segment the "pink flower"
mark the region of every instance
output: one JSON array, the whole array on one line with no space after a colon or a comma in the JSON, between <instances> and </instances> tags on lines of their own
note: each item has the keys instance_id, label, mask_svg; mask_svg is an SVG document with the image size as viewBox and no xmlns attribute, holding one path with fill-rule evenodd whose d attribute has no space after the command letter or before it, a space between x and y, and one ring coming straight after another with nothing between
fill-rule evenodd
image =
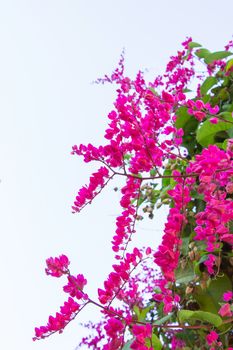
<instances>
[{"instance_id":1,"label":"pink flower","mask_svg":"<svg viewBox=\"0 0 233 350\"><path fill-rule=\"evenodd\" d=\"M206 117L206 113L201 111L194 111L193 114L196 118L197 119L200 121L201 121Z\"/></svg>"},{"instance_id":2,"label":"pink flower","mask_svg":"<svg viewBox=\"0 0 233 350\"><path fill-rule=\"evenodd\" d=\"M232 298L233 300L233 292L232 291L228 291L224 293L223 296L223 300L227 302L231 300Z\"/></svg>"},{"instance_id":3,"label":"pink flower","mask_svg":"<svg viewBox=\"0 0 233 350\"><path fill-rule=\"evenodd\" d=\"M148 347L147 347L145 342L147 338L151 338L152 328L150 324L145 325L138 325L134 324L132 328L132 332L135 338L135 339L131 345L131 349L138 350L148 350Z\"/></svg>"},{"instance_id":4,"label":"pink flower","mask_svg":"<svg viewBox=\"0 0 233 350\"><path fill-rule=\"evenodd\" d=\"M88 299L88 297L83 291L84 286L87 284L87 281L82 274L80 274L76 276L78 277L70 276L68 276L68 284L63 287L64 292L69 293L72 297L76 297L78 299Z\"/></svg>"},{"instance_id":5,"label":"pink flower","mask_svg":"<svg viewBox=\"0 0 233 350\"><path fill-rule=\"evenodd\" d=\"M231 309L231 305L228 303L224 304L223 304L218 312L221 316L222 317L231 317L232 315Z\"/></svg>"},{"instance_id":6,"label":"pink flower","mask_svg":"<svg viewBox=\"0 0 233 350\"><path fill-rule=\"evenodd\" d=\"M208 259L204 261L204 264L207 268L207 270L210 275L214 274L214 268L213 268L215 265L216 258L215 255L211 254L209 254L208 257Z\"/></svg>"},{"instance_id":7,"label":"pink flower","mask_svg":"<svg viewBox=\"0 0 233 350\"><path fill-rule=\"evenodd\" d=\"M209 113L212 115L214 115L218 113L219 111L219 107L220 106L216 105L213 107L210 106L208 109Z\"/></svg>"},{"instance_id":8,"label":"pink flower","mask_svg":"<svg viewBox=\"0 0 233 350\"><path fill-rule=\"evenodd\" d=\"M47 267L45 270L46 274L55 277L60 277L64 274L67 274L68 272L68 266L70 263L67 257L68 256L62 255L61 256L53 258L51 257L46 260Z\"/></svg>"},{"instance_id":9,"label":"pink flower","mask_svg":"<svg viewBox=\"0 0 233 350\"><path fill-rule=\"evenodd\" d=\"M107 168L105 167L101 167L97 172L93 173L90 179L90 182L88 186L85 186L80 189L72 207L74 213L80 211L86 204L91 202L102 188L105 186L109 178L109 172Z\"/></svg>"},{"instance_id":10,"label":"pink flower","mask_svg":"<svg viewBox=\"0 0 233 350\"><path fill-rule=\"evenodd\" d=\"M174 97L170 94L164 91L162 91L162 98L165 102L172 103L173 105L174 101Z\"/></svg>"},{"instance_id":11,"label":"pink flower","mask_svg":"<svg viewBox=\"0 0 233 350\"><path fill-rule=\"evenodd\" d=\"M219 118L210 118L209 121L213 124L217 124L219 120L217 119Z\"/></svg>"},{"instance_id":12,"label":"pink flower","mask_svg":"<svg viewBox=\"0 0 233 350\"><path fill-rule=\"evenodd\" d=\"M107 323L104 328L105 328L107 335L108 335L113 338L119 336L118 333L121 333L124 329L124 324L119 320L115 318L111 317L107 322Z\"/></svg>"},{"instance_id":13,"label":"pink flower","mask_svg":"<svg viewBox=\"0 0 233 350\"><path fill-rule=\"evenodd\" d=\"M211 345L217 341L219 336L218 335L215 331L211 331L206 337L206 338L208 345Z\"/></svg>"}]
</instances>

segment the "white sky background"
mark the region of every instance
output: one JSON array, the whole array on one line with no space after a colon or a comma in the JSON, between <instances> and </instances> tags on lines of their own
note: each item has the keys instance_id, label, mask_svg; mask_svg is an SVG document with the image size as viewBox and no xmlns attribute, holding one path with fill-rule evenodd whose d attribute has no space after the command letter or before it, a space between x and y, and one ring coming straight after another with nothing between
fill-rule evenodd
<instances>
[{"instance_id":1,"label":"white sky background","mask_svg":"<svg viewBox=\"0 0 233 350\"><path fill-rule=\"evenodd\" d=\"M71 259L71 270L75 273L84 273L88 280L88 290L93 295L111 269L112 256L110 243L114 230L114 219L120 211L117 202L118 195L112 191L113 184L90 206L79 215L72 215L70 209L77 190L86 183L89 175L96 167L84 164L76 157L69 156L73 144L93 142L97 145L102 142L107 113L111 110L114 95L112 86L91 85L90 82L114 69L118 61L122 48L126 47L126 67L128 74L132 76L140 69L149 68L146 78L161 72L171 54L175 54L181 43L188 35L211 50L220 50L232 36L233 1L179 1L99 0L95 1L1 0L0 6L0 214L1 250L0 254L1 272L0 305L0 348L6 350L74 350L83 333L77 322L98 317L98 312L91 307L69 326L62 335L54 335L49 339L35 343L31 341L34 326L46 324L48 316L55 313L67 297L61 290L64 281L47 277L44 273L45 258L65 253ZM165 214L160 210L156 220L139 223L141 242L151 242L155 247L159 242Z\"/></svg>"}]
</instances>

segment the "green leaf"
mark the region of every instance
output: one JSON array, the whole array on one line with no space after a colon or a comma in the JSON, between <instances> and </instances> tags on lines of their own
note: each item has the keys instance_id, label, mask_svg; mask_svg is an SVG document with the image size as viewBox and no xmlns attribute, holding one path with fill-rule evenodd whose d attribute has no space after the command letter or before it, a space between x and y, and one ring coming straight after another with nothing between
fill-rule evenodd
<instances>
[{"instance_id":1,"label":"green leaf","mask_svg":"<svg viewBox=\"0 0 233 350\"><path fill-rule=\"evenodd\" d=\"M193 280L195 276L193 266L191 263L188 263L183 270L181 266L180 266L176 269L175 273L176 279L176 284L186 283L184 284L186 284Z\"/></svg>"},{"instance_id":2,"label":"green leaf","mask_svg":"<svg viewBox=\"0 0 233 350\"><path fill-rule=\"evenodd\" d=\"M225 58L231 55L232 55L232 53L228 51L220 51L212 53L211 53L205 57L205 63L209 64L217 60L220 60Z\"/></svg>"},{"instance_id":3,"label":"green leaf","mask_svg":"<svg viewBox=\"0 0 233 350\"><path fill-rule=\"evenodd\" d=\"M198 193L196 190L192 190L191 193L191 197L197 199L203 200L204 196L202 193Z\"/></svg>"},{"instance_id":4,"label":"green leaf","mask_svg":"<svg viewBox=\"0 0 233 350\"><path fill-rule=\"evenodd\" d=\"M146 320L146 317L149 312L153 309L155 304L153 303L152 303L146 307L141 309L136 305L135 305L133 309L136 315L137 315L138 321L143 322Z\"/></svg>"},{"instance_id":5,"label":"green leaf","mask_svg":"<svg viewBox=\"0 0 233 350\"><path fill-rule=\"evenodd\" d=\"M141 205L144 201L145 203L146 197L140 196L138 200L137 199L137 203L138 207L141 206Z\"/></svg>"},{"instance_id":6,"label":"green leaf","mask_svg":"<svg viewBox=\"0 0 233 350\"><path fill-rule=\"evenodd\" d=\"M230 138L233 138L233 128L231 128L227 130L227 134L228 134Z\"/></svg>"},{"instance_id":7,"label":"green leaf","mask_svg":"<svg viewBox=\"0 0 233 350\"><path fill-rule=\"evenodd\" d=\"M136 304L133 308L133 310L139 319L140 314L140 310L138 306Z\"/></svg>"},{"instance_id":8,"label":"green leaf","mask_svg":"<svg viewBox=\"0 0 233 350\"><path fill-rule=\"evenodd\" d=\"M225 70L228 71L233 65L233 59L229 59L231 60L227 61Z\"/></svg>"},{"instance_id":9,"label":"green leaf","mask_svg":"<svg viewBox=\"0 0 233 350\"><path fill-rule=\"evenodd\" d=\"M181 252L184 256L188 254L189 247L190 237L190 236L186 237L182 237L182 243Z\"/></svg>"},{"instance_id":10,"label":"green leaf","mask_svg":"<svg viewBox=\"0 0 233 350\"><path fill-rule=\"evenodd\" d=\"M227 290L231 290L232 287L230 279L225 275L223 277L219 277L214 280L212 280L207 288L203 289L199 286L196 287L193 295L194 297L197 301L200 306L201 310L206 311L217 314L219 309L219 302L222 298L223 293L227 291Z\"/></svg>"},{"instance_id":11,"label":"green leaf","mask_svg":"<svg viewBox=\"0 0 233 350\"><path fill-rule=\"evenodd\" d=\"M187 88L186 87L183 91L183 93L187 93L192 92L192 90Z\"/></svg>"},{"instance_id":12,"label":"green leaf","mask_svg":"<svg viewBox=\"0 0 233 350\"><path fill-rule=\"evenodd\" d=\"M164 188L169 186L170 184L170 182L171 178L164 177L162 180L162 187ZM164 176L170 176L172 173L171 169L165 169L163 175Z\"/></svg>"},{"instance_id":13,"label":"green leaf","mask_svg":"<svg viewBox=\"0 0 233 350\"><path fill-rule=\"evenodd\" d=\"M227 88L225 87L221 89L218 93L216 97L219 99L223 100L221 101L226 101L230 99L230 95Z\"/></svg>"},{"instance_id":14,"label":"green leaf","mask_svg":"<svg viewBox=\"0 0 233 350\"><path fill-rule=\"evenodd\" d=\"M189 134L192 131L196 130L198 123L198 122L195 117L194 117L187 112L187 107L181 106L183 107L178 108L176 112L177 119L176 120L175 125L177 129L182 128L185 134Z\"/></svg>"},{"instance_id":15,"label":"green leaf","mask_svg":"<svg viewBox=\"0 0 233 350\"><path fill-rule=\"evenodd\" d=\"M199 260L198 259L198 264L200 264L207 260L208 258L208 254L203 254Z\"/></svg>"},{"instance_id":16,"label":"green leaf","mask_svg":"<svg viewBox=\"0 0 233 350\"><path fill-rule=\"evenodd\" d=\"M130 160L131 159L131 155L129 154L124 154L124 158L123 156L124 160Z\"/></svg>"},{"instance_id":17,"label":"green leaf","mask_svg":"<svg viewBox=\"0 0 233 350\"><path fill-rule=\"evenodd\" d=\"M210 53L211 52L207 49L203 48L202 49L198 49L195 53L196 56L200 58L206 58Z\"/></svg>"},{"instance_id":18,"label":"green leaf","mask_svg":"<svg viewBox=\"0 0 233 350\"><path fill-rule=\"evenodd\" d=\"M201 47L202 45L196 42L191 42L188 44L189 48Z\"/></svg>"},{"instance_id":19,"label":"green leaf","mask_svg":"<svg viewBox=\"0 0 233 350\"><path fill-rule=\"evenodd\" d=\"M200 89L202 95L204 95L208 92L210 88L214 86L218 81L216 77L210 76L206 78Z\"/></svg>"},{"instance_id":20,"label":"green leaf","mask_svg":"<svg viewBox=\"0 0 233 350\"><path fill-rule=\"evenodd\" d=\"M171 313L163 317L162 318L155 321L154 324L158 325L162 325L164 324L171 319L171 317L175 314Z\"/></svg>"},{"instance_id":21,"label":"green leaf","mask_svg":"<svg viewBox=\"0 0 233 350\"><path fill-rule=\"evenodd\" d=\"M147 338L145 344L146 342L146 345L149 349L152 346L154 350L161 350L163 346L162 346L161 342L156 334L152 334L152 337L151 338Z\"/></svg>"},{"instance_id":22,"label":"green leaf","mask_svg":"<svg viewBox=\"0 0 233 350\"><path fill-rule=\"evenodd\" d=\"M201 311L200 311L180 310L178 313L178 319L179 319L181 323L192 321L192 320L197 321L207 322L214 325L215 327L219 327L222 323L222 321L221 317L215 314L209 312Z\"/></svg>"},{"instance_id":23,"label":"green leaf","mask_svg":"<svg viewBox=\"0 0 233 350\"><path fill-rule=\"evenodd\" d=\"M222 107L222 108L224 111L233 112L233 104L227 103L228 104L224 104Z\"/></svg>"},{"instance_id":24,"label":"green leaf","mask_svg":"<svg viewBox=\"0 0 233 350\"><path fill-rule=\"evenodd\" d=\"M212 124L209 120L206 120L197 131L197 135L196 138L198 142L201 146L206 147L211 144L215 144L215 136L218 132L230 129L232 128L232 125L233 119L230 112L224 112L220 115L227 121L220 121L216 124Z\"/></svg>"},{"instance_id":25,"label":"green leaf","mask_svg":"<svg viewBox=\"0 0 233 350\"><path fill-rule=\"evenodd\" d=\"M150 176L153 177L157 174L155 173L157 173L155 169L151 169L153 170L150 170Z\"/></svg>"},{"instance_id":26,"label":"green leaf","mask_svg":"<svg viewBox=\"0 0 233 350\"><path fill-rule=\"evenodd\" d=\"M228 140L226 139L222 144L221 148L225 150L227 149L228 144Z\"/></svg>"}]
</instances>

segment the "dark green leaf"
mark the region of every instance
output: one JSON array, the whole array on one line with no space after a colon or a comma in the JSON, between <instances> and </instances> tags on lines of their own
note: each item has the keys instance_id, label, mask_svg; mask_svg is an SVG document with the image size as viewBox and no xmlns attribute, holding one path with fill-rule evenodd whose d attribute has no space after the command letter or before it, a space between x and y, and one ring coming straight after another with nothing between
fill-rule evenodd
<instances>
[{"instance_id":1,"label":"dark green leaf","mask_svg":"<svg viewBox=\"0 0 233 350\"><path fill-rule=\"evenodd\" d=\"M230 95L228 89L225 87L221 89L218 93L216 97L217 98L223 101L226 101L230 99Z\"/></svg>"},{"instance_id":2,"label":"dark green leaf","mask_svg":"<svg viewBox=\"0 0 233 350\"><path fill-rule=\"evenodd\" d=\"M202 193L198 193L196 190L192 190L194 191L191 191L191 194L192 198L203 200L204 196Z\"/></svg>"},{"instance_id":3,"label":"dark green leaf","mask_svg":"<svg viewBox=\"0 0 233 350\"><path fill-rule=\"evenodd\" d=\"M175 273L176 279L176 283L179 284L184 283L186 284L193 280L195 276L193 266L190 262L189 265L188 263L183 270L181 266L180 266L176 269Z\"/></svg>"},{"instance_id":4,"label":"dark green leaf","mask_svg":"<svg viewBox=\"0 0 233 350\"><path fill-rule=\"evenodd\" d=\"M199 286L195 287L194 297L197 301L200 306L200 308L204 311L212 312L217 314L219 309L219 302L222 298L223 293L228 290L231 290L232 287L230 279L226 276L224 275L223 277L219 277L214 280L212 280L207 288L203 289Z\"/></svg>"},{"instance_id":5,"label":"dark green leaf","mask_svg":"<svg viewBox=\"0 0 233 350\"><path fill-rule=\"evenodd\" d=\"M176 112L177 119L176 120L175 125L177 129L182 128L185 134L189 134L191 132L196 130L198 123L198 122L192 115L188 114L187 109L186 107L182 106Z\"/></svg>"},{"instance_id":6,"label":"dark green leaf","mask_svg":"<svg viewBox=\"0 0 233 350\"><path fill-rule=\"evenodd\" d=\"M224 111L233 112L233 104L232 104L226 103L228 104L224 104L222 107L222 108Z\"/></svg>"}]
</instances>

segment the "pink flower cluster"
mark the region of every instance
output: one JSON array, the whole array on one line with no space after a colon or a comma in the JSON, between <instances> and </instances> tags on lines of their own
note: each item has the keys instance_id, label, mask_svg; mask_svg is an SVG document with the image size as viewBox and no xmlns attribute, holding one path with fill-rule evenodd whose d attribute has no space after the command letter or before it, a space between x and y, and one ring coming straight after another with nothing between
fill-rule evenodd
<instances>
[{"instance_id":1,"label":"pink flower cluster","mask_svg":"<svg viewBox=\"0 0 233 350\"><path fill-rule=\"evenodd\" d=\"M184 50L178 51L176 56L171 56L171 59L167 65L166 70L166 74L163 75L167 79L166 86L169 90L178 92L182 92L185 87L186 87L188 83L195 74L193 67L194 65L193 57L191 53L191 50L188 45L192 40L191 38L187 38L187 40L182 43Z\"/></svg>"},{"instance_id":2,"label":"pink flower cluster","mask_svg":"<svg viewBox=\"0 0 233 350\"><path fill-rule=\"evenodd\" d=\"M90 203L93 199L106 184L106 183L109 178L109 172L107 168L105 167L101 167L97 172L92 174L89 185L87 186L82 187L79 191L73 206L72 205L73 212L79 212L86 204Z\"/></svg>"},{"instance_id":3,"label":"pink flower cluster","mask_svg":"<svg viewBox=\"0 0 233 350\"><path fill-rule=\"evenodd\" d=\"M186 344L184 340L180 339L177 338L176 335L173 335L171 342L171 350L178 350L176 349L183 350L181 349L185 348Z\"/></svg>"},{"instance_id":4,"label":"pink flower cluster","mask_svg":"<svg viewBox=\"0 0 233 350\"><path fill-rule=\"evenodd\" d=\"M68 293L70 296L63 306L60 307L60 312L56 313L55 317L49 316L48 322L46 326L36 327L35 330L35 336L33 340L41 339L47 337L56 332L61 333L68 323L74 319L82 307L88 300L88 295L83 292L83 289L87 282L83 275L80 274L75 277L71 275L68 269L68 265L70 264L69 260L66 255L62 255L54 258L51 257L46 260L46 264L47 266L45 270L47 275L50 275L54 277L60 277L63 275L67 275L68 282L63 288L64 292ZM82 304L78 304L73 298L75 298L82 301Z\"/></svg>"},{"instance_id":5,"label":"pink flower cluster","mask_svg":"<svg viewBox=\"0 0 233 350\"><path fill-rule=\"evenodd\" d=\"M233 218L233 202L227 198L227 195L233 174L233 162L228 152L221 150L215 145L210 145L208 148L203 150L201 154L196 156L196 160L192 162L190 166L187 170L187 173L195 173L199 175L200 184L198 186L197 191L201 194L203 194L203 198L206 203L204 211L200 212L196 215L196 221L197 225L194 231L195 231L196 235L194 239L206 242L208 252L213 252L220 246L220 242L226 242L231 245L233 245L233 235L229 230L228 224ZM204 263L206 266L209 274L214 274L214 267L216 258L214 254L209 254L208 258Z\"/></svg>"},{"instance_id":6,"label":"pink flower cluster","mask_svg":"<svg viewBox=\"0 0 233 350\"><path fill-rule=\"evenodd\" d=\"M222 304L222 306L220 308L218 313L222 316L220 317L232 317L233 315L233 306L232 308L233 300L233 293L232 291L228 291L223 294L223 300L227 303Z\"/></svg>"},{"instance_id":7,"label":"pink flower cluster","mask_svg":"<svg viewBox=\"0 0 233 350\"><path fill-rule=\"evenodd\" d=\"M221 150L216 146L209 146L191 162L185 173L185 164L181 173L175 169L171 176L175 181L175 186L167 192L172 203L165 226L162 242L156 252L152 252L150 247L145 250L134 248L131 253L127 252L135 227L141 196L141 185L144 180L154 181L163 177L164 166L172 160L183 164L187 161L180 148L184 131L175 127L177 109L180 105L188 107L188 113L201 122L209 115L216 116L209 121L217 124L219 108L203 102L199 91L199 100L187 100L184 91L191 78L195 76L192 49L189 45L191 37L183 43L183 49L173 56L167 66L165 76L156 78L148 87L140 71L134 80L124 76L124 56L122 55L118 67L110 77L106 76L97 82L115 82L118 86L114 109L108 114L108 125L105 131L105 145L98 146L88 145L73 146L72 153L83 157L85 162L99 161L102 165L90 178L89 184L79 190L72 207L74 213L80 211L96 197L113 177L120 176L126 179L122 189L120 203L122 211L116 220L116 229L111 243L116 259L102 289L98 289L98 302L91 299L84 291L87 281L82 274L71 275L68 267L70 263L65 255L47 259L46 274L56 277L67 276L67 281L62 290L69 294L69 298L54 316L49 316L47 325L35 329L34 340L44 338L55 332L61 333L65 327L87 304L91 303L99 307L105 320L90 328L96 330L97 336L84 338L82 344L97 350L117 350L123 348L129 331L132 337L130 348L137 350L153 350L154 320L160 313L167 314L183 308L183 301L173 288L181 250L183 232L188 219L187 213L193 190L203 198L206 207L195 215L196 225L194 239L205 242L208 256L204 263L209 274L215 275L218 262L216 251L224 244L233 245L233 235L229 228L229 222L233 220L233 203L230 199L233 192L233 141L230 140L226 151ZM232 317L232 292L228 291L223 296L224 303L219 310L221 317ZM166 322L166 333L171 342L168 346L173 349L185 347L185 343L177 338ZM206 343L213 349L221 346L216 332L212 331L206 337ZM208 67L210 72L218 66L223 67L222 62L214 62L213 66ZM158 278L156 270L158 265L162 273ZM140 264L141 272L135 275L135 270ZM148 313L139 318L149 304ZM151 266L144 264L151 257ZM112 306L117 299L117 307Z\"/></svg>"},{"instance_id":8,"label":"pink flower cluster","mask_svg":"<svg viewBox=\"0 0 233 350\"><path fill-rule=\"evenodd\" d=\"M156 172L162 165L164 159L177 157L172 151L182 143L183 130L174 128L174 111L178 104L186 99L181 87L185 87L193 74L191 55L188 59L184 59L188 49L187 43L184 43L184 50L173 57L167 68L167 75L165 79L167 83L167 89L173 85L179 88L176 94L162 89L161 95L156 94L146 86L142 73L140 71L134 80L124 76L124 60L122 56L119 64L119 68L115 70L111 77L105 77L102 82L115 82L119 87L117 91L118 95L114 104L115 109L108 114L109 123L105 133L106 145L97 147L90 144L77 146L73 146L72 154L83 156L85 162L98 161L105 165L91 177L90 184L79 191L72 208L74 212L78 212L98 194L111 177L120 174L127 178L126 184L122 189L122 198L120 203L124 210L117 220L116 224L117 228L112 241L114 252L124 251L134 231L135 220L136 216L137 199L139 195L141 180L137 178L138 174L148 173L152 168ZM167 140L160 139L160 134L167 134ZM184 67L185 62L192 68ZM113 172L110 177L107 169ZM160 82L160 86L166 83Z\"/></svg>"},{"instance_id":9,"label":"pink flower cluster","mask_svg":"<svg viewBox=\"0 0 233 350\"><path fill-rule=\"evenodd\" d=\"M88 295L82 292L84 287L87 283L87 281L82 274L80 274L75 277L71 275L68 276L68 283L63 288L64 292L68 293L69 294L77 299L83 299L87 300L88 299Z\"/></svg>"},{"instance_id":10,"label":"pink flower cluster","mask_svg":"<svg viewBox=\"0 0 233 350\"><path fill-rule=\"evenodd\" d=\"M111 350L120 349L124 341L124 337L123 336L125 327L124 323L120 320L114 317L110 317L107 321L105 326L104 327L106 334L109 339L109 341L108 343L104 345L103 350Z\"/></svg>"},{"instance_id":11,"label":"pink flower cluster","mask_svg":"<svg viewBox=\"0 0 233 350\"><path fill-rule=\"evenodd\" d=\"M180 177L180 183L175 186L173 190L169 190L168 193L174 201L174 207L170 209L167 222L165 225L164 236L163 234L162 242L154 256L156 264L160 267L166 280L169 281L175 281L175 276L174 272L178 265L179 254L179 248L182 242L181 239L181 233L186 221L185 212L186 205L188 204L191 199L190 194L190 189ZM191 183L194 181L190 178L187 182ZM175 171L174 175L179 175L179 173Z\"/></svg>"},{"instance_id":12,"label":"pink flower cluster","mask_svg":"<svg viewBox=\"0 0 233 350\"><path fill-rule=\"evenodd\" d=\"M35 330L35 337L32 339L35 340L42 339L49 336L53 333L57 332L61 333L67 324L72 320L73 320L76 315L76 314L80 307L81 306L72 299L74 298L69 297L67 302L65 302L63 306L60 307L60 313L56 313L55 317L51 316L49 316L48 322L46 326L36 327Z\"/></svg>"},{"instance_id":13,"label":"pink flower cluster","mask_svg":"<svg viewBox=\"0 0 233 350\"><path fill-rule=\"evenodd\" d=\"M121 291L123 286L129 279L131 273L134 269L142 260L142 254L136 247L132 253L126 253L124 260L122 260L117 264L113 265L114 272L109 273L108 279L104 283L104 289L98 289L99 302L104 305L111 302L113 298L122 299Z\"/></svg>"},{"instance_id":14,"label":"pink flower cluster","mask_svg":"<svg viewBox=\"0 0 233 350\"><path fill-rule=\"evenodd\" d=\"M132 328L132 333L135 338L135 339L130 346L131 349L136 350L153 350L151 338L152 336L152 326L149 324L143 325L139 325L135 324ZM150 344L147 347L146 343Z\"/></svg>"},{"instance_id":15,"label":"pink flower cluster","mask_svg":"<svg viewBox=\"0 0 233 350\"><path fill-rule=\"evenodd\" d=\"M187 102L188 112L189 114L194 116L197 120L202 121L206 116L208 114L214 115L218 113L219 112L219 108L216 104L213 108L209 103L206 103L206 104L201 100L192 101L194 100L188 100ZM209 120L213 123L216 123L218 120L215 118L213 118Z\"/></svg>"},{"instance_id":16,"label":"pink flower cluster","mask_svg":"<svg viewBox=\"0 0 233 350\"><path fill-rule=\"evenodd\" d=\"M46 274L55 277L60 277L63 275L68 273L69 272L68 267L70 263L68 258L64 255L61 255L61 256L53 258L51 257L46 260L46 263L47 267L45 270Z\"/></svg>"},{"instance_id":17,"label":"pink flower cluster","mask_svg":"<svg viewBox=\"0 0 233 350\"><path fill-rule=\"evenodd\" d=\"M216 350L216 349L221 347L222 345L222 343L218 341L219 337L219 336L215 331L211 331L206 337L206 339L207 343L210 347L211 345L210 350Z\"/></svg>"},{"instance_id":18,"label":"pink flower cluster","mask_svg":"<svg viewBox=\"0 0 233 350\"><path fill-rule=\"evenodd\" d=\"M130 176L127 180L126 184L121 190L122 195L120 203L123 208L121 215L117 217L116 222L116 229L115 234L112 241L112 248L114 252L125 251L125 246L135 231L134 227L136 218L137 209L137 199L139 194L139 190L141 185L141 180ZM135 201L135 203L132 202Z\"/></svg>"},{"instance_id":19,"label":"pink flower cluster","mask_svg":"<svg viewBox=\"0 0 233 350\"><path fill-rule=\"evenodd\" d=\"M164 314L166 314L177 308L179 304L180 300L180 299L179 295L172 292L167 286L167 280L162 278L155 281L157 286L156 290L157 292L152 295L152 299L158 303L163 303L163 310ZM158 289L157 289L158 287L160 291L158 294Z\"/></svg>"}]
</instances>

